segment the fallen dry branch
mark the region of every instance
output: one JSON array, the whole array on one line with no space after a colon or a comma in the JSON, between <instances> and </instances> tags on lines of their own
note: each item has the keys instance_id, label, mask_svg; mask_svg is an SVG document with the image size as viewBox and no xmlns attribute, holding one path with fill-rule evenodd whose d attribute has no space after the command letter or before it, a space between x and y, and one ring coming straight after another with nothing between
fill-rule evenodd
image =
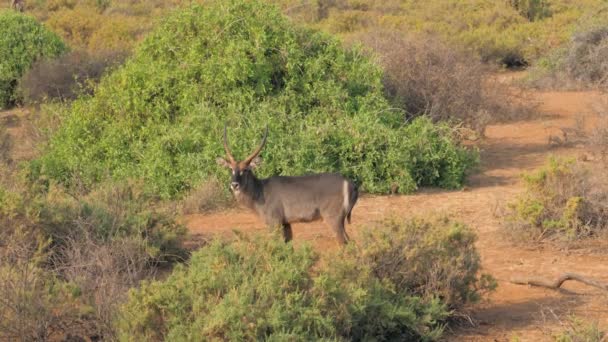
<instances>
[{"instance_id":1,"label":"fallen dry branch","mask_svg":"<svg viewBox=\"0 0 608 342\"><path fill-rule=\"evenodd\" d=\"M563 273L553 282L543 278L535 277L530 277L526 278L522 277L514 277L510 279L511 283L523 285L537 286L542 287L553 289L559 289L565 281L572 280L578 281L587 285L598 288L603 290L608 291L608 284L604 284L596 280L585 277L578 274L572 273Z\"/></svg>"}]
</instances>

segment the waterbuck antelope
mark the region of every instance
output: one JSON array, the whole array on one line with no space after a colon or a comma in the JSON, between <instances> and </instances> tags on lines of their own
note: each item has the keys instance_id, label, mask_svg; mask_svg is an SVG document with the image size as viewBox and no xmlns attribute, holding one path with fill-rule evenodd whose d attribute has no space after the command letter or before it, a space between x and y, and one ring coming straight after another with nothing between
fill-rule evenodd
<instances>
[{"instance_id":1,"label":"waterbuck antelope","mask_svg":"<svg viewBox=\"0 0 608 342\"><path fill-rule=\"evenodd\" d=\"M292 231L291 224L298 222L309 222L321 219L333 229L340 244L345 244L349 238L345 230L344 222L346 218L350 224L351 212L358 198L357 188L353 182L336 173L325 173L300 176L274 176L264 179L257 178L252 171L259 163L258 155L265 145L268 133L267 126L261 143L254 152L241 162L235 160L228 146L226 127L225 126L223 140L227 159L218 158L217 162L231 170L231 188L237 201L241 204L255 211L265 222L270 227L282 227L282 232L286 243L292 239Z\"/></svg>"}]
</instances>

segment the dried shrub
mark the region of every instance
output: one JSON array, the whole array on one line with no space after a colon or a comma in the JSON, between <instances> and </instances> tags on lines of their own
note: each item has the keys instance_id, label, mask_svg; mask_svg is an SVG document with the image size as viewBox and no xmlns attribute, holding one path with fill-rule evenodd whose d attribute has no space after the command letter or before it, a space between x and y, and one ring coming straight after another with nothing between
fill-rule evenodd
<instances>
[{"instance_id":1,"label":"dried shrub","mask_svg":"<svg viewBox=\"0 0 608 342\"><path fill-rule=\"evenodd\" d=\"M118 307L125 299L129 288L137 285L141 279L152 276L157 268L166 262L185 259L186 255L180 245L185 233L184 228L175 224L170 218L154 212L151 201L138 190L137 183L119 184L109 183L87 196L78 195L70 196L54 186L36 185L49 190L32 193L26 191L9 191L0 186L0 290L12 297L5 301L0 300L0 341L6 335L10 341L19 338L25 341L69 338L114 340L116 336L113 325Z\"/></svg>"},{"instance_id":2,"label":"dried shrub","mask_svg":"<svg viewBox=\"0 0 608 342\"><path fill-rule=\"evenodd\" d=\"M225 189L217 179L212 178L203 182L188 193L181 202L183 214L191 214L207 212L228 207L233 203L231 196L227 193Z\"/></svg>"},{"instance_id":3,"label":"dried shrub","mask_svg":"<svg viewBox=\"0 0 608 342\"><path fill-rule=\"evenodd\" d=\"M92 93L94 86L108 69L123 62L127 54L120 52L106 52L94 55L81 50L77 50L63 55L56 59L50 59L41 60L34 64L30 70L24 74L19 83L19 87L26 104L37 104L49 99L57 99L63 101L75 99L79 95Z\"/></svg>"},{"instance_id":4,"label":"dried shrub","mask_svg":"<svg viewBox=\"0 0 608 342\"><path fill-rule=\"evenodd\" d=\"M596 236L605 232L608 221L608 190L603 182L599 181L590 171L571 159L550 158L547 165L534 173L523 175L526 191L514 201L508 205L505 223L505 228L515 240L526 241L539 241L544 239L559 240L577 240L585 237Z\"/></svg>"},{"instance_id":5,"label":"dried shrub","mask_svg":"<svg viewBox=\"0 0 608 342\"><path fill-rule=\"evenodd\" d=\"M539 88L575 89L594 88L606 89L608 85L608 26L595 26L590 29L585 29L573 35L569 43L540 60L531 71L528 82L531 86Z\"/></svg>"},{"instance_id":6,"label":"dried shrub","mask_svg":"<svg viewBox=\"0 0 608 342\"><path fill-rule=\"evenodd\" d=\"M453 121L463 123L482 133L488 123L502 121L527 113L530 109L508 100L510 93L507 88L496 82L487 82L488 75L486 67L472 57L431 37L409 37L395 32L383 31L374 31L361 36L361 41L375 52L385 71L383 79L386 93L394 105L405 110L409 118L426 114L435 121Z\"/></svg>"},{"instance_id":7,"label":"dried shrub","mask_svg":"<svg viewBox=\"0 0 608 342\"><path fill-rule=\"evenodd\" d=\"M96 336L105 340L116 340L113 324L117 317L117 311L120 305L125 302L129 289L138 285L141 280L152 276L155 272L153 265L154 260L148 252L148 242L142 236L114 236L107 240L98 240L94 231L85 221L81 221L68 237L64 238L64 243L53 260L53 270L64 279L78 289L82 306L88 309L82 320L86 323L86 328L81 333L82 337Z\"/></svg>"},{"instance_id":8,"label":"dried shrub","mask_svg":"<svg viewBox=\"0 0 608 342\"><path fill-rule=\"evenodd\" d=\"M356 250L351 250L349 254L356 264L368 266L373 275L382 281L391 283L397 291L415 294L424 298L438 298L452 310L461 310L468 304L478 301L485 292L492 291L496 286L495 280L487 274L481 274L481 259L475 247L476 236L475 232L463 224L453 221L446 217L441 216L428 219L415 218L404 222L396 219L389 219L374 227L365 231Z\"/></svg>"},{"instance_id":9,"label":"dried shrub","mask_svg":"<svg viewBox=\"0 0 608 342\"><path fill-rule=\"evenodd\" d=\"M68 196L60 189L50 191L40 206L39 211L38 223L40 227L47 235L52 237L56 245L66 245L70 240L74 231L83 230L79 227L93 227L90 231L96 241L109 241L117 237L142 237L146 242L146 253L156 262L182 261L187 256L182 244L186 234L186 228L176 223L172 216L154 209L154 199L144 192L141 182L125 181L127 182L108 182L101 185L86 195L78 193Z\"/></svg>"},{"instance_id":10,"label":"dried shrub","mask_svg":"<svg viewBox=\"0 0 608 342\"><path fill-rule=\"evenodd\" d=\"M569 77L583 84L590 84L604 87L608 87L608 27L599 27L583 32L574 35L567 54L566 54L563 67Z\"/></svg>"},{"instance_id":11,"label":"dried shrub","mask_svg":"<svg viewBox=\"0 0 608 342\"><path fill-rule=\"evenodd\" d=\"M80 310L79 292L72 284L61 281L56 277L54 273L43 267L47 259L47 250L50 242L39 235L34 234L17 226L1 226L0 231L0 294L0 340L13 341L43 341L65 337L66 332L79 330L82 326L81 319L83 314Z\"/></svg>"}]
</instances>

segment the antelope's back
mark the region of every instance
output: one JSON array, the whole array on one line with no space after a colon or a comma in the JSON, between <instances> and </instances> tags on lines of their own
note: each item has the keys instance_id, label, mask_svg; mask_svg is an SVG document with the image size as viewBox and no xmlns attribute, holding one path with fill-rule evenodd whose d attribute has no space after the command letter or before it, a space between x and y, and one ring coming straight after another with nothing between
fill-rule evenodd
<instances>
[{"instance_id":1,"label":"antelope's back","mask_svg":"<svg viewBox=\"0 0 608 342\"><path fill-rule=\"evenodd\" d=\"M350 195L350 191L353 187L353 183L341 175L336 173L323 173L301 176L276 176L264 180L264 189L266 201L276 201L274 204L282 207L288 217L301 217L302 220L313 220L318 218L317 216L327 213L334 213L338 215L343 212L344 208L347 206Z\"/></svg>"}]
</instances>

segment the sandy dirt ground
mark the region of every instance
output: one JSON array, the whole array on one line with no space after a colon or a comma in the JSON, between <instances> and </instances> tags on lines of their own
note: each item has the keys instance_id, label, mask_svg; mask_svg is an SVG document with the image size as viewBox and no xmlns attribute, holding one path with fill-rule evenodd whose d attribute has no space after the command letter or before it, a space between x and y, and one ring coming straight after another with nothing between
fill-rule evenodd
<instances>
[{"instance_id":1,"label":"sandy dirt ground","mask_svg":"<svg viewBox=\"0 0 608 342\"><path fill-rule=\"evenodd\" d=\"M422 190L411 196L362 196L353 211L353 224L346 227L349 233L355 240L361 229L373 227L374 223L392 215L405 218L439 212L447 214L473 227L479 234L477 246L481 254L484 270L498 279L499 287L488 299L472 308L473 325L465 325L450 332L446 338L452 341L551 341L556 333L568 327L571 315L596 323L604 329L608 328L608 293L574 282L567 282L560 291L511 284L509 280L513 275L541 276L553 279L562 272L576 272L608 283L608 253L602 252L607 244L591 243L579 248L566 250L546 245L525 247L513 245L501 234L500 211L508 201L523 190L520 178L522 172L530 171L542 165L551 154L580 157L587 154L583 146L572 139L571 133L567 144L551 141L551 136L563 138L562 130L577 127L577 119L592 114L592 106L606 96L595 92L533 92L530 97L538 104L539 116L521 121L489 126L486 131L486 136L478 145L481 150L481 166L479 171L470 176L467 187L463 191ZM230 237L235 229L245 232L264 231L264 225L255 215L244 209L233 209L217 213L190 215L182 218L195 238L218 234ZM293 225L294 243L308 242L321 252L337 246L330 229L321 222ZM586 161L591 167L595 161Z\"/></svg>"}]
</instances>

